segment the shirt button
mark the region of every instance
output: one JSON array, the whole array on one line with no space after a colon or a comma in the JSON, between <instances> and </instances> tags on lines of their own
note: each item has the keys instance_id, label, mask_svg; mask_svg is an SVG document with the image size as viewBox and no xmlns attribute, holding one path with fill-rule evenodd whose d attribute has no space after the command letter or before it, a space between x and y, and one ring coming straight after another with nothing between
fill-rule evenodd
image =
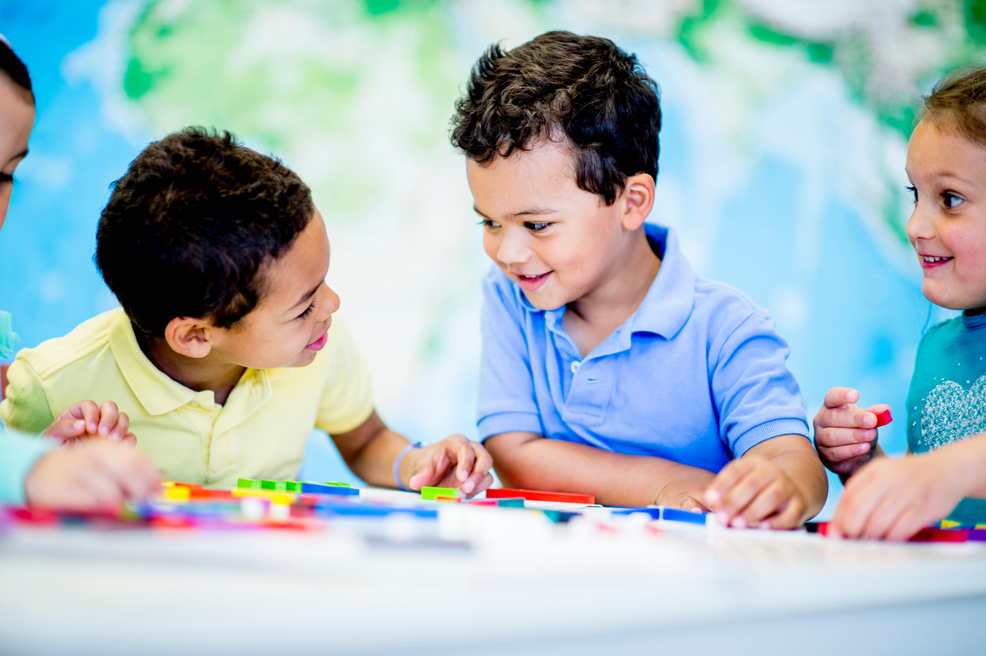
<instances>
[{"instance_id":1,"label":"shirt button","mask_svg":"<svg viewBox=\"0 0 986 656\"><path fill-rule=\"evenodd\" d=\"M581 361L573 361L570 366L570 369L573 374L577 373L577 372L581 365Z\"/></svg>"}]
</instances>

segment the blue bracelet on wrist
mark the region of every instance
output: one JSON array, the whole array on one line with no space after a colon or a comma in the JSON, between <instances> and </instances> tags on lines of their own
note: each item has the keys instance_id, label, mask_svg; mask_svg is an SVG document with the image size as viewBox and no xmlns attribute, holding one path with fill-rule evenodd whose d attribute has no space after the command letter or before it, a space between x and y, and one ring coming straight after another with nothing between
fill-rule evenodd
<instances>
[{"instance_id":1,"label":"blue bracelet on wrist","mask_svg":"<svg viewBox=\"0 0 986 656\"><path fill-rule=\"evenodd\" d=\"M394 462L393 469L393 478L397 488L404 491L413 491L403 484L399 475L400 466L405 456L413 449L421 448L422 444L421 441L409 444L402 449L397 456Z\"/></svg>"}]
</instances>

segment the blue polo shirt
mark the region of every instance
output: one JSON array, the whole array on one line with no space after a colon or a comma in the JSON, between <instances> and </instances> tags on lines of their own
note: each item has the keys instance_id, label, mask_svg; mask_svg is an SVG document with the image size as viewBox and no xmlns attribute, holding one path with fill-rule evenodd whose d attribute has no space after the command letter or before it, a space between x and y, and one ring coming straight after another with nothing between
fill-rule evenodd
<instances>
[{"instance_id":1,"label":"blue polo shirt","mask_svg":"<svg viewBox=\"0 0 986 656\"><path fill-rule=\"evenodd\" d=\"M648 223L644 231L663 263L639 309L584 358L561 324L567 307L546 311L535 308L516 285L495 265L485 278L482 329L483 350L478 405L478 428L481 439L505 432L529 432L624 454L654 456L716 472L755 445L773 437L789 434L810 435L798 384L786 366L788 345L775 331L772 317L740 292L724 284L698 278L680 251L673 230Z\"/></svg>"}]
</instances>

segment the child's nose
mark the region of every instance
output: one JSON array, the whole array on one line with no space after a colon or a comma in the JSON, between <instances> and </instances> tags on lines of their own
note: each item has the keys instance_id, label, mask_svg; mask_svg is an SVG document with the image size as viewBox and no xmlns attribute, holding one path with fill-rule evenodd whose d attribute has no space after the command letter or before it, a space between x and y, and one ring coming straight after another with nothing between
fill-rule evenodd
<instances>
[{"instance_id":1,"label":"child's nose","mask_svg":"<svg viewBox=\"0 0 986 656\"><path fill-rule=\"evenodd\" d=\"M921 239L927 239L933 236L933 229L928 210L919 201L914 208L906 226L906 233L909 239L912 243L916 240Z\"/></svg>"},{"instance_id":2,"label":"child's nose","mask_svg":"<svg viewBox=\"0 0 986 656\"><path fill-rule=\"evenodd\" d=\"M496 252L497 260L502 263L507 264L512 264L521 263L527 260L530 255L530 251L525 242L524 236L515 231L505 231L500 240Z\"/></svg>"},{"instance_id":3,"label":"child's nose","mask_svg":"<svg viewBox=\"0 0 986 656\"><path fill-rule=\"evenodd\" d=\"M316 306L320 311L317 319L320 321L325 321L340 308L340 298L328 285L323 283L320 293L323 297L323 302Z\"/></svg>"}]
</instances>

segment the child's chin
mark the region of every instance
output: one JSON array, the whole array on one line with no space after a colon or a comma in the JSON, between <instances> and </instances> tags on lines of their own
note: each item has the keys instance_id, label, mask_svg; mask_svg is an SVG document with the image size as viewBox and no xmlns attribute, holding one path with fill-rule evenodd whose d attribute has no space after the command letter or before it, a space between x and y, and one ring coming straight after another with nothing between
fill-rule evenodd
<instances>
[{"instance_id":1,"label":"child's chin","mask_svg":"<svg viewBox=\"0 0 986 656\"><path fill-rule=\"evenodd\" d=\"M547 299L542 296L541 298L536 294L530 294L524 292L526 299L536 308L545 311L551 311L556 310L566 304L564 303L560 303L552 299Z\"/></svg>"}]
</instances>

